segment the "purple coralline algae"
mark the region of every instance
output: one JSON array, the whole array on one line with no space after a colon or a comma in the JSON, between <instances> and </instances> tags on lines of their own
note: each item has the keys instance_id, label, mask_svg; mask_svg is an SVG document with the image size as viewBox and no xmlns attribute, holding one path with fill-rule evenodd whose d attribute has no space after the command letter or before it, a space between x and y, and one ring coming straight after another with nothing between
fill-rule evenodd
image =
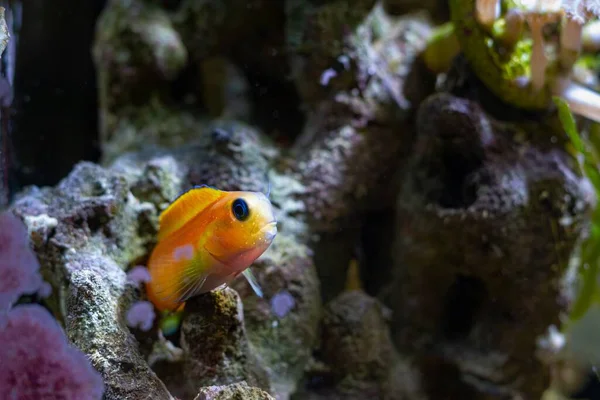
<instances>
[{"instance_id":1,"label":"purple coralline algae","mask_svg":"<svg viewBox=\"0 0 600 400\"><path fill-rule=\"evenodd\" d=\"M127 277L129 281L133 282L136 286L140 286L141 284L149 282L151 278L149 273L146 267L142 266L135 266L127 273Z\"/></svg>"},{"instance_id":2,"label":"purple coralline algae","mask_svg":"<svg viewBox=\"0 0 600 400\"><path fill-rule=\"evenodd\" d=\"M3 399L25 400L42 399L51 400L66 399L89 400L101 399L103 394L103 382L101 377L91 366L86 356L67 342L66 337L57 322L42 306L34 305L20 305L0 317L0 340L3 344L0 348L0 390Z\"/></svg>"},{"instance_id":3,"label":"purple coralline algae","mask_svg":"<svg viewBox=\"0 0 600 400\"><path fill-rule=\"evenodd\" d=\"M295 306L295 301L293 297L289 292L285 291L281 291L274 296L271 300L271 308L274 314L281 318L285 317L291 310Z\"/></svg>"},{"instance_id":4,"label":"purple coralline algae","mask_svg":"<svg viewBox=\"0 0 600 400\"><path fill-rule=\"evenodd\" d=\"M39 290L42 284L42 279L39 273L39 264L34 254L30 248L27 231L25 225L15 216L11 213L5 212L0 215L0 310L5 310L12 306L19 298L23 294L32 294Z\"/></svg>"},{"instance_id":5,"label":"purple coralline algae","mask_svg":"<svg viewBox=\"0 0 600 400\"><path fill-rule=\"evenodd\" d=\"M2 399L18 400L39 399L70 399L93 400L102 398L104 387L102 378L98 372L94 370L85 354L69 344L61 327L48 311L38 304L18 305L11 309L23 294L32 294L37 292L42 298L51 294L51 286L42 280L39 270L39 263L33 251L29 246L29 236L25 226L13 213L5 212L0 215L0 340L2 344L0 348L0 395Z\"/></svg>"},{"instance_id":6,"label":"purple coralline algae","mask_svg":"<svg viewBox=\"0 0 600 400\"><path fill-rule=\"evenodd\" d=\"M128 311L126 317L128 326L141 329L143 331L149 331L152 327L155 317L153 305L149 302L145 301L140 301L135 303L134 303Z\"/></svg>"}]
</instances>

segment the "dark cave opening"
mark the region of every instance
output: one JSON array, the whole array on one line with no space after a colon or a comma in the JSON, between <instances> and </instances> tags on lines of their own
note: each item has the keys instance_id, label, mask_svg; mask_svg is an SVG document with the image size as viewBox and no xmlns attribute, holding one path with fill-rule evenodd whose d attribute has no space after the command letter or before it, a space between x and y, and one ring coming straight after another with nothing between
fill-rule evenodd
<instances>
[{"instance_id":1,"label":"dark cave opening","mask_svg":"<svg viewBox=\"0 0 600 400\"><path fill-rule=\"evenodd\" d=\"M415 156L413 168L416 172L414 185L426 198L427 202L441 208L452 209L465 209L474 204L477 200L481 186L489 185L492 178L487 168L488 154L486 150L487 144L491 139L481 138L484 134L474 121L464 121L465 116L461 114L456 115L452 114L444 116L435 127L431 126L435 120L425 116L428 110L426 107L420 116L421 136L415 145Z\"/></svg>"},{"instance_id":2,"label":"dark cave opening","mask_svg":"<svg viewBox=\"0 0 600 400\"><path fill-rule=\"evenodd\" d=\"M463 339L468 335L475 324L477 315L488 295L485 283L480 279L476 277L463 275L459 274L448 290L445 297L444 308L441 320L441 330L444 337L450 340L459 340Z\"/></svg>"},{"instance_id":3,"label":"dark cave opening","mask_svg":"<svg viewBox=\"0 0 600 400\"><path fill-rule=\"evenodd\" d=\"M244 73L250 85L250 96L252 107L252 123L261 127L264 131L281 145L291 145L301 132L305 122L305 116L300 106L301 100L293 82L275 79L245 67Z\"/></svg>"},{"instance_id":4,"label":"dark cave opening","mask_svg":"<svg viewBox=\"0 0 600 400\"><path fill-rule=\"evenodd\" d=\"M161 5L165 10L173 12L178 10L182 2L181 0L163 0Z\"/></svg>"},{"instance_id":5,"label":"dark cave opening","mask_svg":"<svg viewBox=\"0 0 600 400\"><path fill-rule=\"evenodd\" d=\"M476 201L478 184L476 184L475 175L476 171L480 169L482 164L482 160L476 156L458 152L453 149L445 149L439 154L441 166L438 172L442 186L438 200L438 204L445 208L467 208Z\"/></svg>"},{"instance_id":6,"label":"dark cave opening","mask_svg":"<svg viewBox=\"0 0 600 400\"><path fill-rule=\"evenodd\" d=\"M196 99L199 93L202 93L202 88L199 82L201 82L200 75L200 67L197 62L191 61L186 64L186 65L173 80L170 84L170 95L173 102L181 104L185 104L186 96L192 96L197 103L201 103L200 99ZM202 103L202 111L205 111Z\"/></svg>"},{"instance_id":7,"label":"dark cave opening","mask_svg":"<svg viewBox=\"0 0 600 400\"><path fill-rule=\"evenodd\" d=\"M98 106L96 72L90 49L95 36L95 23L105 4L105 0L96 0L81 2L59 0L54 2L36 1L22 1L22 21L12 34L16 51L12 60L6 60L14 66L14 101L11 106L10 128L8 133L11 143L10 168L11 192L15 192L28 185L53 185L68 174L76 163L83 160L96 162L100 158L98 120ZM18 1L10 6L15 13ZM10 52L4 52L3 59L9 57Z\"/></svg>"}]
</instances>

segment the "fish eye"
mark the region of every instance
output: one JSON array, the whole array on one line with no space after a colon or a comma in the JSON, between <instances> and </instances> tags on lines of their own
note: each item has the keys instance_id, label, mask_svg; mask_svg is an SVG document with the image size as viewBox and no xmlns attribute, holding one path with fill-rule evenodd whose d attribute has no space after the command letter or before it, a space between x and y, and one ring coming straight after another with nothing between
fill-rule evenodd
<instances>
[{"instance_id":1,"label":"fish eye","mask_svg":"<svg viewBox=\"0 0 600 400\"><path fill-rule=\"evenodd\" d=\"M237 198L232 204L232 210L233 214L237 220L242 221L246 220L248 218L249 214L249 210L247 202L243 199L241 198Z\"/></svg>"}]
</instances>

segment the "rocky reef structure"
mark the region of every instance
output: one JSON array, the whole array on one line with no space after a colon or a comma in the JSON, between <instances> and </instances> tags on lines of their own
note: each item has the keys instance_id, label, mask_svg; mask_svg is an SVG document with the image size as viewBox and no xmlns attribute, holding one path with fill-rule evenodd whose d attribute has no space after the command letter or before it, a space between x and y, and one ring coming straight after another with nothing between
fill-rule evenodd
<instances>
[{"instance_id":1,"label":"rocky reef structure","mask_svg":"<svg viewBox=\"0 0 600 400\"><path fill-rule=\"evenodd\" d=\"M228 288L224 290L213 292L206 296L200 296L190 301L186 307L187 317L184 318L181 328L181 343L185 356L184 374L193 390L195 386L210 386L222 384L231 384L242 380L248 382L254 386L261 387L271 390L266 374L249 343L245 330L243 307L237 292Z\"/></svg>"},{"instance_id":2,"label":"rocky reef structure","mask_svg":"<svg viewBox=\"0 0 600 400\"><path fill-rule=\"evenodd\" d=\"M93 365L102 375L106 386L105 397L110 398L171 398L165 386L152 371L139 351L138 344L125 323L124 313L139 296L132 285L128 285L125 270L128 262L145 254L144 238L139 235L141 225L151 226L152 210L131 195L125 178L88 162L78 165L67 178L54 188L34 188L22 194L13 205L14 212L23 219L28 226L34 247L40 261L42 274L55 290L49 301L55 314L61 316L69 339L80 349L90 356ZM145 241L152 237L146 234Z\"/></svg>"},{"instance_id":3,"label":"rocky reef structure","mask_svg":"<svg viewBox=\"0 0 600 400\"><path fill-rule=\"evenodd\" d=\"M40 265L31 247L27 228L19 218L6 210L0 214L0 338L4 344L0 350L0 392L7 394L14 398L43 397L51 396L66 398L101 398L104 391L102 376L93 368L87 355L70 343L64 331L51 313L40 304L25 304L19 301L23 297L31 299L43 299L49 295L49 285L42 279L39 269Z\"/></svg>"},{"instance_id":4,"label":"rocky reef structure","mask_svg":"<svg viewBox=\"0 0 600 400\"><path fill-rule=\"evenodd\" d=\"M30 187L17 196L10 210L26 223L44 276L54 289L47 303L62 322L71 342L85 353L104 379L105 399L339 399L536 398L548 385L547 369L535 358L536 338L559 319L569 300L560 286L565 264L586 226L585 219L594 198L567 150L566 136L552 108L526 114L499 102L462 57L456 58L453 70L436 77L421 57L433 30L426 12L405 14L399 1L191 1L110 0L98 23L94 56L98 69L103 165L81 162L55 187ZM265 296L257 298L245 280L236 280L230 287L193 298L186 304L180 328L166 339L158 334L158 319L150 331L127 327L126 315L132 304L145 298L145 292L126 278L127 269L144 264L156 241L158 216L179 193L201 183L227 190L269 191L280 233L270 248L252 267ZM347 290L345 282L350 264L358 264L365 290ZM432 11L438 16L446 11L440 2L429 1ZM434 95L436 78L443 83Z\"/></svg>"},{"instance_id":5,"label":"rocky reef structure","mask_svg":"<svg viewBox=\"0 0 600 400\"><path fill-rule=\"evenodd\" d=\"M391 318L391 312L378 301L359 290L350 290L339 295L326 306L323 317L321 335L321 344L314 362L306 374L304 390L297 393L294 398L301 399L360 399L364 398L383 399L423 399L421 377L406 360L402 358L396 350L389 333L388 323Z\"/></svg>"},{"instance_id":6,"label":"rocky reef structure","mask_svg":"<svg viewBox=\"0 0 600 400\"><path fill-rule=\"evenodd\" d=\"M561 291L560 281L585 221L594 196L583 179L573 172L573 159L564 150L564 135L555 115L523 125L503 123L490 117L475 102L443 93L429 98L419 109L415 150L407 179L398 203L395 281L391 305L394 309L396 338L401 347L417 353L416 360L427 359L431 365L436 357L444 363L448 371L459 370L466 382L481 392L503 392L507 396L523 395L527 398L538 396L549 383L540 361L535 358L536 338L544 334L550 324L558 324L560 314L568 304Z\"/></svg>"},{"instance_id":7,"label":"rocky reef structure","mask_svg":"<svg viewBox=\"0 0 600 400\"><path fill-rule=\"evenodd\" d=\"M333 62L348 49L346 57L357 75L345 88L324 93L306 114L310 119L291 153L281 150L269 137L250 125L253 118L234 120L226 113L213 122L173 93L184 68L195 69L214 54L235 57L225 50L232 39L223 34L215 35L215 46L208 46L204 32L225 32L239 38L246 30L229 31L227 19L206 17L218 9L182 2L175 12L145 1L111 1L99 21L95 53L100 75L105 167L82 162L55 188L30 188L19 195L11 209L27 223L45 275L56 290L49 302L63 319L70 340L91 357L92 363L105 379L105 399L140 398L212 398L228 391L227 387L243 380L283 400L295 392L317 344L322 311L321 286L329 297L342 290L350 253L335 257L338 246L352 248L361 214L393 203L393 192L388 185L410 137L410 112L433 88L431 79L422 86L403 84L409 74L428 74L416 57L425 45L429 29L427 20L421 17L390 21L380 8L364 7L356 16L357 32L347 32L348 42L338 54L312 55ZM144 298L144 292L126 280L126 269L144 262L155 242L158 214L183 190L195 184L209 184L225 190L265 190L268 184L280 226L277 240L253 268L266 296L257 299L245 281L235 281L233 288L199 297L188 303L179 334L180 351L171 350L169 367L157 352L161 338L126 327L125 314L133 302ZM395 31L384 39L364 41L366 32L382 21ZM380 68L382 74L370 72L373 53L387 57L384 62L398 66L392 70ZM232 15L248 5L231 3L226 10ZM336 235L344 227L353 227L349 234ZM275 3L256 4L262 12ZM338 2L337 7L350 7L348 2ZM362 81L361 90L354 90L357 82ZM323 25L310 28L321 32Z\"/></svg>"},{"instance_id":8,"label":"rocky reef structure","mask_svg":"<svg viewBox=\"0 0 600 400\"><path fill-rule=\"evenodd\" d=\"M270 400L275 399L267 393L259 389L248 386L245 382L222 386L210 386L201 389L199 395L193 400Z\"/></svg>"},{"instance_id":9,"label":"rocky reef structure","mask_svg":"<svg viewBox=\"0 0 600 400\"><path fill-rule=\"evenodd\" d=\"M582 1L580 10L561 9L559 2L540 6L513 7L503 3L501 14L496 14L497 1L450 2L453 26L461 46L452 66L442 74L440 93L427 99L417 112L416 139L397 205L394 280L381 295L394 311L393 336L402 354L410 354L421 375L432 377L424 388L430 398L539 398L550 383L565 388L564 397L578 393L590 383L588 366L571 364L547 369L543 358L538 357L538 338L545 335L549 326L559 325L570 308L574 289L568 263L589 223L596 196L588 180L580 174L563 127L551 103L551 94L562 93L575 111L595 120L595 108L578 109L582 104L598 95L582 89L573 100L556 83L566 79L571 86L572 49L577 52L577 35L592 6ZM537 46L560 37L560 45L550 59L538 52ZM541 39L534 31L555 26L557 36ZM451 45L451 33L445 25L437 39ZM521 51L531 55L531 65L516 54ZM509 24L519 22L519 29L509 30ZM524 65L529 75L518 76ZM532 36L522 35L526 25Z\"/></svg>"}]
</instances>

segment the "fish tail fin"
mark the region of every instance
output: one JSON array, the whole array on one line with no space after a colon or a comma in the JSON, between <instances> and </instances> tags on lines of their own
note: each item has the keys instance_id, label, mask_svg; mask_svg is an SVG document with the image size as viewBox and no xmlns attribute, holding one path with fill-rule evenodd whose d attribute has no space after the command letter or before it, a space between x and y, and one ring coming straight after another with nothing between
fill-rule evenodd
<instances>
[{"instance_id":1,"label":"fish tail fin","mask_svg":"<svg viewBox=\"0 0 600 400\"><path fill-rule=\"evenodd\" d=\"M175 310L166 310L162 312L161 317L159 324L160 328L159 331L164 335L169 336L175 334L181 325L181 321L183 313L184 303L183 303Z\"/></svg>"}]
</instances>

